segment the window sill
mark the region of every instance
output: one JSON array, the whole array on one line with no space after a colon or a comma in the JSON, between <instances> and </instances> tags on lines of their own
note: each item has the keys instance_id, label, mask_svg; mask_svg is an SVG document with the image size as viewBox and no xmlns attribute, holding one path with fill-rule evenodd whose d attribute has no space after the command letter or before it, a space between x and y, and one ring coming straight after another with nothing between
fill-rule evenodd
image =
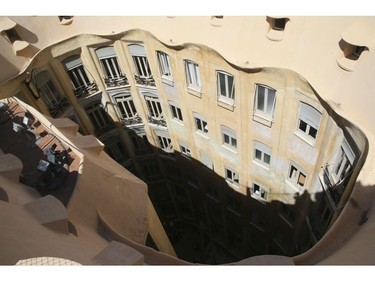
<instances>
[{"instance_id":1,"label":"window sill","mask_svg":"<svg viewBox=\"0 0 375 281\"><path fill-rule=\"evenodd\" d=\"M267 165L257 161L258 160L253 160L252 162L256 165L268 171L270 171L270 169L269 165Z\"/></svg>"},{"instance_id":2,"label":"window sill","mask_svg":"<svg viewBox=\"0 0 375 281\"><path fill-rule=\"evenodd\" d=\"M62 19L60 22L61 25L68 25L72 23L73 22L73 18L68 18L70 19Z\"/></svg>"},{"instance_id":3,"label":"window sill","mask_svg":"<svg viewBox=\"0 0 375 281\"><path fill-rule=\"evenodd\" d=\"M300 195L301 195L304 189L304 188L297 185L291 182L287 179L285 181L287 185L293 189L294 190Z\"/></svg>"},{"instance_id":4,"label":"window sill","mask_svg":"<svg viewBox=\"0 0 375 281\"><path fill-rule=\"evenodd\" d=\"M253 193L252 195L251 193L251 197L256 200L265 205L266 205L267 201L267 200Z\"/></svg>"},{"instance_id":5,"label":"window sill","mask_svg":"<svg viewBox=\"0 0 375 281\"><path fill-rule=\"evenodd\" d=\"M220 97L217 102L217 104L221 107L222 107L231 111L234 111L234 101L235 100L222 98Z\"/></svg>"},{"instance_id":6,"label":"window sill","mask_svg":"<svg viewBox=\"0 0 375 281\"><path fill-rule=\"evenodd\" d=\"M173 118L172 121L177 124L184 127L183 121L179 120L180 119Z\"/></svg>"},{"instance_id":7,"label":"window sill","mask_svg":"<svg viewBox=\"0 0 375 281\"><path fill-rule=\"evenodd\" d=\"M275 121L266 118L262 116L255 114L253 116L253 120L257 122L267 126L270 127L273 125L271 124Z\"/></svg>"},{"instance_id":8,"label":"window sill","mask_svg":"<svg viewBox=\"0 0 375 281\"><path fill-rule=\"evenodd\" d=\"M222 147L229 151L235 154L237 154L237 150L236 150L233 148L225 144L221 145L224 146Z\"/></svg>"},{"instance_id":9,"label":"window sill","mask_svg":"<svg viewBox=\"0 0 375 281\"><path fill-rule=\"evenodd\" d=\"M308 136L302 132L298 130L299 131L295 131L294 134L302 140L312 147L314 147L316 140L311 137Z\"/></svg>"},{"instance_id":10,"label":"window sill","mask_svg":"<svg viewBox=\"0 0 375 281\"><path fill-rule=\"evenodd\" d=\"M163 83L164 84L168 85L172 87L174 87L174 80L173 82L172 77L170 78L167 76L163 76L162 75L161 80Z\"/></svg>"},{"instance_id":11,"label":"window sill","mask_svg":"<svg viewBox=\"0 0 375 281\"><path fill-rule=\"evenodd\" d=\"M284 31L277 30L271 29L270 29L268 33L266 35L267 38L272 41L280 41L284 39Z\"/></svg>"},{"instance_id":12,"label":"window sill","mask_svg":"<svg viewBox=\"0 0 375 281\"><path fill-rule=\"evenodd\" d=\"M194 96L201 98L202 96L201 89L193 88L192 86L188 86L188 93Z\"/></svg>"},{"instance_id":13,"label":"window sill","mask_svg":"<svg viewBox=\"0 0 375 281\"><path fill-rule=\"evenodd\" d=\"M352 72L356 69L355 68L357 61L355 60L351 60L347 58L343 55L336 60L336 61L339 67L346 71L351 72Z\"/></svg>"},{"instance_id":14,"label":"window sill","mask_svg":"<svg viewBox=\"0 0 375 281\"><path fill-rule=\"evenodd\" d=\"M227 179L226 180L227 184L231 187L232 187L237 190L239 190L240 187L239 184L236 184L232 182Z\"/></svg>"},{"instance_id":15,"label":"window sill","mask_svg":"<svg viewBox=\"0 0 375 281\"><path fill-rule=\"evenodd\" d=\"M28 42L24 41L22 41L16 40L13 44L13 49L15 54L18 55L19 55L20 52L27 48L30 44Z\"/></svg>"},{"instance_id":16,"label":"window sill","mask_svg":"<svg viewBox=\"0 0 375 281\"><path fill-rule=\"evenodd\" d=\"M196 131L196 134L206 139L209 139L209 136L206 134L202 132L198 131Z\"/></svg>"}]
</instances>

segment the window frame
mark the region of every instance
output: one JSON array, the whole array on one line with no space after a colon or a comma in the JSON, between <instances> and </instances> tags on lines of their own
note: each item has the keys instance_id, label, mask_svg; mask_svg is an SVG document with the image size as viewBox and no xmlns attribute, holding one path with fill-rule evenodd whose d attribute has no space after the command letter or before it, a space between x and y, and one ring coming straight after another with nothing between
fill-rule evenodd
<instances>
[{"instance_id":1,"label":"window frame","mask_svg":"<svg viewBox=\"0 0 375 281\"><path fill-rule=\"evenodd\" d=\"M218 100L227 103L231 105L234 105L235 101L235 77L231 74L227 72L221 70L217 70L216 73L217 88L217 92ZM221 86L222 86L221 80L223 80L219 77L224 77L224 83L225 91L224 92ZM229 78L232 78L232 85L231 85L230 85ZM224 95L223 96L223 91L224 93ZM231 90L230 88L229 90L230 87L231 86Z\"/></svg>"},{"instance_id":2,"label":"window frame","mask_svg":"<svg viewBox=\"0 0 375 281\"><path fill-rule=\"evenodd\" d=\"M180 149L181 154L184 156L185 156L190 159L192 156L192 154L190 148L185 142L179 141L178 141Z\"/></svg>"},{"instance_id":3,"label":"window frame","mask_svg":"<svg viewBox=\"0 0 375 281\"><path fill-rule=\"evenodd\" d=\"M109 79L118 79L124 76L118 60L114 46L106 46L95 49L95 52L99 60L101 67L101 69L104 75L104 78ZM103 54L103 53L106 49L108 54Z\"/></svg>"},{"instance_id":4,"label":"window frame","mask_svg":"<svg viewBox=\"0 0 375 281\"><path fill-rule=\"evenodd\" d=\"M312 146L314 146L316 142L318 135L321 122L322 118L322 113L316 108L310 104L302 101L300 103L297 124L297 128L295 134ZM305 129L301 128L301 124L303 127L303 123L305 128ZM315 130L315 134L310 134Z\"/></svg>"},{"instance_id":5,"label":"window frame","mask_svg":"<svg viewBox=\"0 0 375 281\"><path fill-rule=\"evenodd\" d=\"M134 120L138 118L140 118L138 111L135 105L134 100L130 92L122 92L112 95L111 97L114 102L117 106L116 107L120 120ZM140 123L142 122L140 119Z\"/></svg>"},{"instance_id":6,"label":"window frame","mask_svg":"<svg viewBox=\"0 0 375 281\"><path fill-rule=\"evenodd\" d=\"M183 117L181 109L175 102L169 101L169 105L171 112L172 116L172 120L173 120L180 124L183 124Z\"/></svg>"},{"instance_id":7,"label":"window frame","mask_svg":"<svg viewBox=\"0 0 375 281\"><path fill-rule=\"evenodd\" d=\"M108 115L103 108L100 101L96 101L89 104L84 108L95 130L100 130L105 128L109 125L111 124Z\"/></svg>"},{"instance_id":8,"label":"window frame","mask_svg":"<svg viewBox=\"0 0 375 281\"><path fill-rule=\"evenodd\" d=\"M164 131L158 130L160 131L154 131L154 135L156 136L158 147L164 151L168 153L172 153L174 150L172 140L168 132L169 131Z\"/></svg>"},{"instance_id":9,"label":"window frame","mask_svg":"<svg viewBox=\"0 0 375 281\"><path fill-rule=\"evenodd\" d=\"M294 187L298 189L298 191L303 191L301 190L305 189L308 175L307 174L301 167L293 162L290 162L289 165L287 177L287 182L291 184ZM300 179L301 175L304 177L302 186L300 183Z\"/></svg>"},{"instance_id":10,"label":"window frame","mask_svg":"<svg viewBox=\"0 0 375 281\"><path fill-rule=\"evenodd\" d=\"M143 45L136 43L131 43L133 44L128 44L128 48L131 54L133 63L137 74L140 78L145 79L151 78L152 77L152 73L148 59L145 48Z\"/></svg>"},{"instance_id":11,"label":"window frame","mask_svg":"<svg viewBox=\"0 0 375 281\"><path fill-rule=\"evenodd\" d=\"M224 168L225 176L225 180L230 184L238 188L239 188L240 183L239 182L239 174L233 169L225 165ZM230 177L229 175L230 173Z\"/></svg>"},{"instance_id":12,"label":"window frame","mask_svg":"<svg viewBox=\"0 0 375 281\"><path fill-rule=\"evenodd\" d=\"M169 55L166 53L162 51L156 51L157 56L159 65L159 70L162 78L172 81L173 79L173 75L169 58Z\"/></svg>"},{"instance_id":13,"label":"window frame","mask_svg":"<svg viewBox=\"0 0 375 281\"><path fill-rule=\"evenodd\" d=\"M157 120L164 120L163 111L160 100L159 99L157 96L150 94L145 93L143 94L146 105L148 116L150 116L150 118Z\"/></svg>"},{"instance_id":14,"label":"window frame","mask_svg":"<svg viewBox=\"0 0 375 281\"><path fill-rule=\"evenodd\" d=\"M258 184L257 182L253 182L251 190L252 192L252 197L254 197L254 198L266 201L268 200L269 190L262 185Z\"/></svg>"},{"instance_id":15,"label":"window frame","mask_svg":"<svg viewBox=\"0 0 375 281\"><path fill-rule=\"evenodd\" d=\"M238 143L236 135L236 132L232 129L224 125L220 125L221 132L222 144L225 148L227 148L231 150L237 151L238 147Z\"/></svg>"},{"instance_id":16,"label":"window frame","mask_svg":"<svg viewBox=\"0 0 375 281\"><path fill-rule=\"evenodd\" d=\"M185 59L184 58L185 74L187 86L190 89L200 92L202 91L202 83L200 71L199 64L191 60Z\"/></svg>"},{"instance_id":17,"label":"window frame","mask_svg":"<svg viewBox=\"0 0 375 281\"><path fill-rule=\"evenodd\" d=\"M85 69L85 67L82 60L79 55L73 55L63 60L63 63L70 80L74 88L74 90L77 90L82 88L87 87L92 83ZM73 64L69 67L68 64Z\"/></svg>"},{"instance_id":18,"label":"window frame","mask_svg":"<svg viewBox=\"0 0 375 281\"><path fill-rule=\"evenodd\" d=\"M355 159L355 155L353 151L345 139L344 139L342 143L339 148L334 161L335 161L333 165L332 166L331 173L331 177L334 183L334 184L338 184L345 180L345 179L352 169L354 164Z\"/></svg>"},{"instance_id":19,"label":"window frame","mask_svg":"<svg viewBox=\"0 0 375 281\"><path fill-rule=\"evenodd\" d=\"M208 131L209 133L207 119L202 115L196 112L193 112L195 126L196 132L197 133L204 136L208 137Z\"/></svg>"},{"instance_id":20,"label":"window frame","mask_svg":"<svg viewBox=\"0 0 375 281\"><path fill-rule=\"evenodd\" d=\"M270 165L271 167L272 155L272 150L270 147L263 143L258 141L254 141L253 144L253 161L256 163L261 165L261 166L269 169ZM269 158L269 162L268 164L265 160L267 154ZM257 151L261 152L260 153L260 160L257 156Z\"/></svg>"},{"instance_id":21,"label":"window frame","mask_svg":"<svg viewBox=\"0 0 375 281\"><path fill-rule=\"evenodd\" d=\"M270 127L274 121L274 119L276 108L276 101L277 97L276 95L277 91L273 88L265 85L256 83L255 86L254 104L253 113L253 118L254 120L259 122ZM263 95L264 95L263 100L263 105L262 105L264 109L259 109L260 101L259 97L260 93L260 88L264 88ZM269 105L270 94L271 96L273 91L273 101L271 107L269 108L268 109ZM269 110L270 108L270 112L266 112Z\"/></svg>"}]
</instances>

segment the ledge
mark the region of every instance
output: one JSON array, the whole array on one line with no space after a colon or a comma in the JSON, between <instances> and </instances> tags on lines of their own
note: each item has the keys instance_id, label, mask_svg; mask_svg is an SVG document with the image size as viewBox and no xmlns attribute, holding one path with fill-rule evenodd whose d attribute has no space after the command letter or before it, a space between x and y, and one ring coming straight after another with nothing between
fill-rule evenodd
<instances>
[{"instance_id":1,"label":"ledge","mask_svg":"<svg viewBox=\"0 0 375 281\"><path fill-rule=\"evenodd\" d=\"M144 256L139 252L133 248L126 245L122 243L115 241L111 241L99 254L92 259L95 264L104 265L144 265Z\"/></svg>"},{"instance_id":2,"label":"ledge","mask_svg":"<svg viewBox=\"0 0 375 281\"><path fill-rule=\"evenodd\" d=\"M13 43L13 48L16 55L18 56L19 54L19 52L23 51L25 49L29 46L31 45L27 42L25 41L21 41L17 40Z\"/></svg>"}]
</instances>

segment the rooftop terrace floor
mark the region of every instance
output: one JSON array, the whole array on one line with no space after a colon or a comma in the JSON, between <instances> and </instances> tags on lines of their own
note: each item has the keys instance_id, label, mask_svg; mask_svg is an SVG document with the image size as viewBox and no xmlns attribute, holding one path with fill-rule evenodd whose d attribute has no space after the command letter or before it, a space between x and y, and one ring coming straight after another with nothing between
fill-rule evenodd
<instances>
[{"instance_id":1,"label":"rooftop terrace floor","mask_svg":"<svg viewBox=\"0 0 375 281\"><path fill-rule=\"evenodd\" d=\"M42 196L49 194L54 196L67 206L77 180L80 159L77 155L45 126L15 101L11 99L0 101L0 154L12 154L21 160L23 167L19 180L23 184L37 189Z\"/></svg>"}]
</instances>

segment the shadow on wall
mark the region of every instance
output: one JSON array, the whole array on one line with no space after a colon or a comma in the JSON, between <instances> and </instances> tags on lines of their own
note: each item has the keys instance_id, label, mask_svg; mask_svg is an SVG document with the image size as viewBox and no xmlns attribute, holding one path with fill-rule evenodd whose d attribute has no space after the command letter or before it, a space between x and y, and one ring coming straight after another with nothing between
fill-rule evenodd
<instances>
[{"instance_id":1,"label":"shadow on wall","mask_svg":"<svg viewBox=\"0 0 375 281\"><path fill-rule=\"evenodd\" d=\"M248 187L246 196L237 192L228 185L236 185L236 182L229 183L215 172L216 167L208 167L193 158L178 152L169 153L149 145L149 149L139 150L136 155L127 161L126 168L138 177L147 183L149 196L172 244L179 258L192 263L207 264L224 264L233 263L249 257L261 255L279 255L292 257L308 250L324 235L333 213L329 208L325 192L312 195L306 192L300 195L291 194L295 199L295 205L289 205L278 201L266 202L262 197L262 192L256 192L252 187ZM156 248L152 238L148 237L148 246ZM139 136L137 142L144 142Z\"/></svg>"}]
</instances>

